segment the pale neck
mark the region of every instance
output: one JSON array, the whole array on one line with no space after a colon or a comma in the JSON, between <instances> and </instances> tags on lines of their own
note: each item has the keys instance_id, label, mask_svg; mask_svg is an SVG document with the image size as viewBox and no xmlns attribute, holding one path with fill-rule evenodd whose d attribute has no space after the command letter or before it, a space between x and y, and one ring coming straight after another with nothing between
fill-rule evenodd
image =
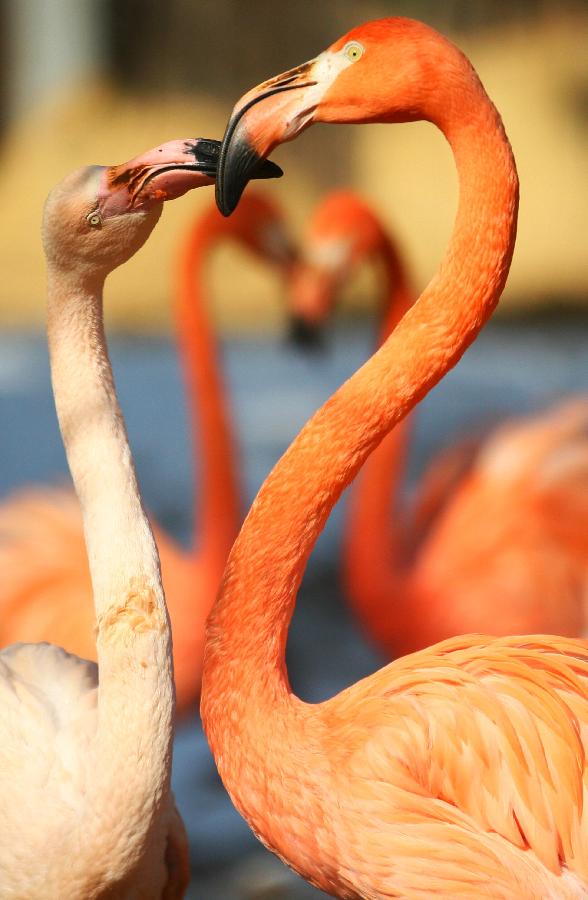
<instances>
[{"instance_id":1,"label":"pale neck","mask_svg":"<svg viewBox=\"0 0 588 900\"><path fill-rule=\"evenodd\" d=\"M403 543L400 522L398 490L404 476L410 429L408 416L387 435L369 457L357 478L348 505L342 555L342 577L346 594L359 619L373 638L386 636L390 625L397 626L401 611L398 607L390 617L390 604L395 603L402 604L402 583ZM384 265L385 285L379 327L380 342L384 342L410 307L414 299L399 253L387 236L382 236L375 250Z\"/></svg>"},{"instance_id":2,"label":"pale neck","mask_svg":"<svg viewBox=\"0 0 588 900\"><path fill-rule=\"evenodd\" d=\"M240 493L236 471L234 445L219 364L217 344L211 329L204 286L206 262L212 248L221 236L210 227L197 229L192 232L180 259L178 298L176 310L178 342L180 346L192 419L193 444L199 446L199 454L194 453L194 488L195 534L192 553L216 563L220 574L238 530L240 519Z\"/></svg>"},{"instance_id":3,"label":"pale neck","mask_svg":"<svg viewBox=\"0 0 588 900\"><path fill-rule=\"evenodd\" d=\"M97 617L97 652L100 676L95 770L87 791L99 802L116 795L118 808L124 808L129 829L124 829L124 839L140 848L148 838L162 798L169 788L174 705L170 630L161 582L157 549L141 500L125 426L117 399L103 329L102 280L81 282L73 276L57 273L48 269L48 335L53 389L59 422L73 482L81 505Z\"/></svg>"},{"instance_id":4,"label":"pale neck","mask_svg":"<svg viewBox=\"0 0 588 900\"><path fill-rule=\"evenodd\" d=\"M450 123L443 129L453 149L459 174L460 200L451 242L437 274L379 351L314 415L275 467L258 494L229 558L222 591L209 620L204 668L202 714L209 739L223 775L248 769L237 761L250 750L262 760L253 724L266 720L273 729L278 703L283 717L300 707L291 695L285 668L285 649L287 630L308 556L335 502L380 441L459 359L493 311L505 283L514 245L519 187L513 157L497 112L479 85L469 107L471 111L467 123Z\"/></svg>"}]
</instances>

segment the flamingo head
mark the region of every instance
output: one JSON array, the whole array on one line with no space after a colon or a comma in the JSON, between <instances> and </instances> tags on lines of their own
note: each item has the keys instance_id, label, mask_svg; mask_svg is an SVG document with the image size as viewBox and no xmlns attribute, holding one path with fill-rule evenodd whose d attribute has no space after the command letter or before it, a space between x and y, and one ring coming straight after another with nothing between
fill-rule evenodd
<instances>
[{"instance_id":1,"label":"flamingo head","mask_svg":"<svg viewBox=\"0 0 588 900\"><path fill-rule=\"evenodd\" d=\"M212 184L215 177L220 145L216 140L190 139L165 143L121 165L109 166L87 166L73 172L52 190L46 201L43 222L43 238L47 259L53 267L66 272L74 268L79 276L84 266L93 276L106 274L129 259L145 242L161 215L164 201L177 198L193 188ZM265 160L252 177L270 177L281 174L281 169Z\"/></svg>"},{"instance_id":2,"label":"flamingo head","mask_svg":"<svg viewBox=\"0 0 588 900\"><path fill-rule=\"evenodd\" d=\"M457 79L463 83L463 66L471 68L460 51L434 30L420 22L403 18L387 18L368 23L353 29L312 60L264 82L247 93L237 102L227 125L218 166L216 195L219 208L225 216L233 211L250 176L274 147L296 137L314 122L360 123L414 121L421 118L437 121L448 100L448 95Z\"/></svg>"},{"instance_id":3,"label":"flamingo head","mask_svg":"<svg viewBox=\"0 0 588 900\"><path fill-rule=\"evenodd\" d=\"M377 255L385 245L387 237L381 223L367 204L352 191L342 190L330 193L317 207L308 225L300 260L293 270L290 280L290 306L293 317L292 337L307 341L307 336L318 333L333 311L338 293L356 266L366 259Z\"/></svg>"}]
</instances>

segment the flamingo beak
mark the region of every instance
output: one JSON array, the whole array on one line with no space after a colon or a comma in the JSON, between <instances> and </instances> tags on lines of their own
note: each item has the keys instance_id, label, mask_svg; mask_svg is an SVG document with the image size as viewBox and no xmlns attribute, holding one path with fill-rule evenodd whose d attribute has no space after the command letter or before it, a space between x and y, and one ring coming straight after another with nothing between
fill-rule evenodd
<instances>
[{"instance_id":1,"label":"flamingo beak","mask_svg":"<svg viewBox=\"0 0 588 900\"><path fill-rule=\"evenodd\" d=\"M219 210L225 216L230 215L235 209L248 182L255 174L262 162L276 145L292 139L311 123L316 104L312 89L318 83L313 77L313 70L316 60L312 60L254 88L242 97L233 110L226 129L219 158L216 183L216 199Z\"/></svg>"},{"instance_id":2,"label":"flamingo beak","mask_svg":"<svg viewBox=\"0 0 588 900\"><path fill-rule=\"evenodd\" d=\"M304 351L313 353L325 351L325 343L324 332L320 324L310 321L299 314L292 314L289 319L288 336L288 343L297 347Z\"/></svg>"},{"instance_id":3,"label":"flamingo beak","mask_svg":"<svg viewBox=\"0 0 588 900\"><path fill-rule=\"evenodd\" d=\"M329 317L335 288L329 275L301 260L293 269L289 278L289 342L309 351L323 350L325 345L324 323Z\"/></svg>"},{"instance_id":4,"label":"flamingo beak","mask_svg":"<svg viewBox=\"0 0 588 900\"><path fill-rule=\"evenodd\" d=\"M157 203L178 198L193 188L214 183L221 146L218 141L199 138L167 142L123 164L104 168L101 175L98 195L99 211L103 218L134 211L145 210ZM283 173L280 168L268 160L261 162L251 177L262 178L280 177Z\"/></svg>"}]
</instances>

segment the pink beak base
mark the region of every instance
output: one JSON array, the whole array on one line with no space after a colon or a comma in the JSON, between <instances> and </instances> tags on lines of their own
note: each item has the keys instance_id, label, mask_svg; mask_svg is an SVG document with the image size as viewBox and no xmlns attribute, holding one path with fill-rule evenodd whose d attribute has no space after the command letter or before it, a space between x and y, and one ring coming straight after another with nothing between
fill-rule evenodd
<instances>
[{"instance_id":1,"label":"pink beak base","mask_svg":"<svg viewBox=\"0 0 588 900\"><path fill-rule=\"evenodd\" d=\"M103 218L148 208L156 203L178 198L193 188L214 184L220 152L220 142L203 138L169 141L123 164L104 168L101 174L98 196L99 210ZM252 178L273 178L282 176L282 170L269 160L263 160Z\"/></svg>"},{"instance_id":2,"label":"pink beak base","mask_svg":"<svg viewBox=\"0 0 588 900\"><path fill-rule=\"evenodd\" d=\"M219 152L219 142L203 139L187 139L167 142L123 164L104 168L101 175L98 197L101 216L106 217L147 208L155 203L178 198L193 188L213 184Z\"/></svg>"}]
</instances>

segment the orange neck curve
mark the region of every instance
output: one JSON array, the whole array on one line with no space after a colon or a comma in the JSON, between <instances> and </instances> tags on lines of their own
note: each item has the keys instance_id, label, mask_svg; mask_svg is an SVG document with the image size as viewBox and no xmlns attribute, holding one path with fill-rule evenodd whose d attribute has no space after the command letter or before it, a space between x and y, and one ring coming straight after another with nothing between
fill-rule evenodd
<instances>
[{"instance_id":1,"label":"orange neck curve","mask_svg":"<svg viewBox=\"0 0 588 900\"><path fill-rule=\"evenodd\" d=\"M398 619L403 615L402 568L403 550L401 528L395 520L393 502L404 473L410 428L409 418L405 417L382 441L369 457L359 475L349 501L343 543L342 566L342 578L346 595L359 620L373 639L377 641L385 634L384 648L390 647L387 639L390 626L398 627ZM410 288L406 271L397 248L386 235L373 250L383 261L386 282L379 335L383 344L415 300ZM391 603L395 603L394 616L390 615Z\"/></svg>"},{"instance_id":2,"label":"orange neck curve","mask_svg":"<svg viewBox=\"0 0 588 900\"><path fill-rule=\"evenodd\" d=\"M240 519L240 494L236 470L233 438L218 359L218 348L210 324L204 285L206 263L212 247L223 237L206 217L200 226L192 231L183 249L179 263L176 314L178 338L191 417L193 447L198 446L200 453L194 453L194 503L195 517L192 555L206 560L217 567L220 575L239 527Z\"/></svg>"},{"instance_id":3,"label":"orange neck curve","mask_svg":"<svg viewBox=\"0 0 588 900\"><path fill-rule=\"evenodd\" d=\"M227 564L220 595L208 621L201 712L205 730L225 787L258 834L268 834L267 796L258 789L277 771L282 785L300 785L301 766L311 772L317 758L304 762L314 735L321 735L320 707L304 705L291 694L285 664L285 644L298 589L309 554L334 504L379 442L457 362L495 308L506 279L514 246L518 200L518 183L513 156L499 116L477 80L465 86L467 114L450 103L445 122L441 109L438 122L452 147L459 175L460 199L452 237L437 274L380 349L313 416L266 479L237 538ZM300 789L299 809L314 803L310 792Z\"/></svg>"}]
</instances>

